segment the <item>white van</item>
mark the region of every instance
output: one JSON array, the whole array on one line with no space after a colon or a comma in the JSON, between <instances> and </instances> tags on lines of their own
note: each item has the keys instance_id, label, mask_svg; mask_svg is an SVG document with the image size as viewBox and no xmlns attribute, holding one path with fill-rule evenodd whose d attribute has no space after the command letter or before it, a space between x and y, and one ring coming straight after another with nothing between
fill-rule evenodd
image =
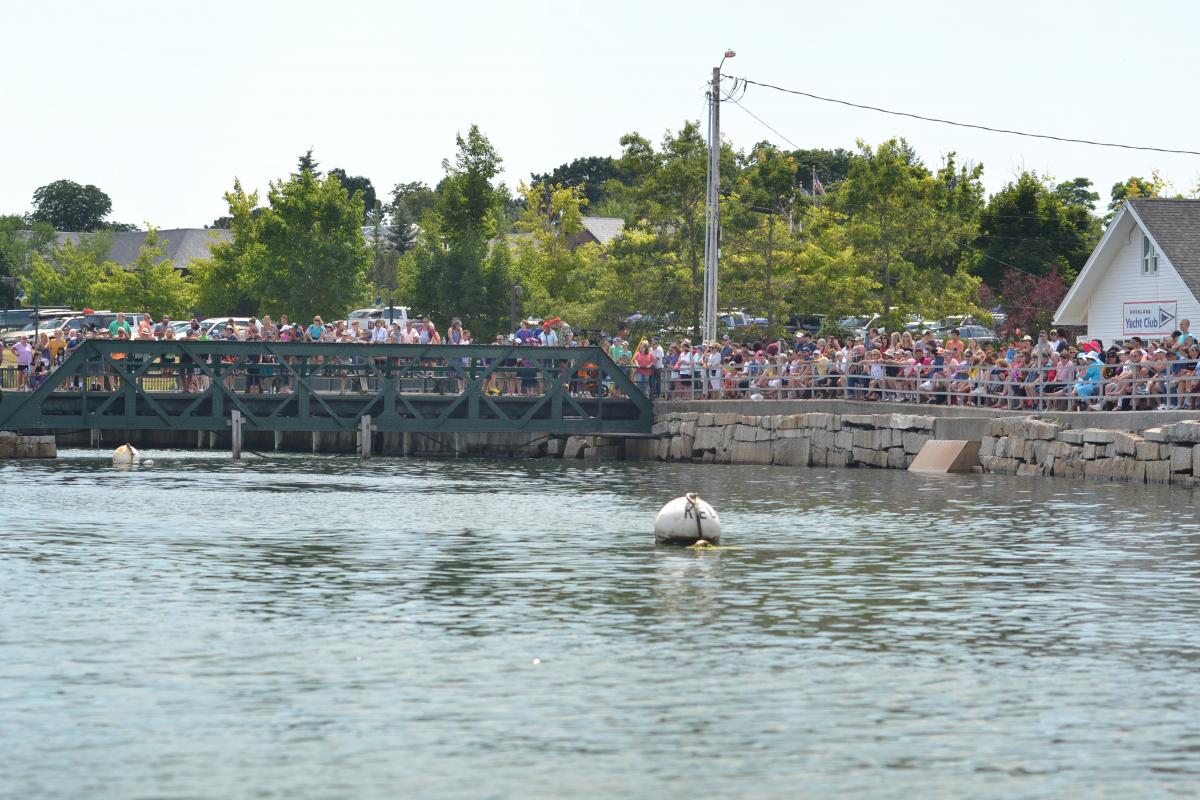
<instances>
[{"instance_id":1,"label":"white van","mask_svg":"<svg viewBox=\"0 0 1200 800\"><path fill-rule=\"evenodd\" d=\"M409 317L409 307L390 307L357 309L349 313L347 317L347 323L358 319L361 323L372 323L379 318L388 321L393 321L403 326Z\"/></svg>"}]
</instances>

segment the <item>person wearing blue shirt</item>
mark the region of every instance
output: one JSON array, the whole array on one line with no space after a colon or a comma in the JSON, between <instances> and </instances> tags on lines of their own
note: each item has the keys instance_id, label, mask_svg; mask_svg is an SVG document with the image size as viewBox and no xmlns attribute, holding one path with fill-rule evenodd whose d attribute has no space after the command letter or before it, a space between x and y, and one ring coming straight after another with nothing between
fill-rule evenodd
<instances>
[{"instance_id":1,"label":"person wearing blue shirt","mask_svg":"<svg viewBox=\"0 0 1200 800\"><path fill-rule=\"evenodd\" d=\"M1176 345L1181 348L1196 342L1196 337L1190 333L1190 320L1184 319L1180 321L1180 328L1176 338Z\"/></svg>"},{"instance_id":2,"label":"person wearing blue shirt","mask_svg":"<svg viewBox=\"0 0 1200 800\"><path fill-rule=\"evenodd\" d=\"M1099 395L1100 385L1102 377L1102 362L1096 353L1081 353L1076 357L1085 363L1083 369L1074 385L1073 390L1080 403L1081 408L1087 405L1090 398Z\"/></svg>"}]
</instances>

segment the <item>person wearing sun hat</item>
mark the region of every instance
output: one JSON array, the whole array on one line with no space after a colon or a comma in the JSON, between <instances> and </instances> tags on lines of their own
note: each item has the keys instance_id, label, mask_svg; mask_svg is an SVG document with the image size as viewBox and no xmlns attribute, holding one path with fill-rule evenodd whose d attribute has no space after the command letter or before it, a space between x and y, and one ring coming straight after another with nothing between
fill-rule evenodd
<instances>
[{"instance_id":1,"label":"person wearing sun hat","mask_svg":"<svg viewBox=\"0 0 1200 800\"><path fill-rule=\"evenodd\" d=\"M1091 351L1087 352L1080 352L1077 357L1080 362L1080 370L1072 390L1072 395L1079 401L1080 409L1088 405L1089 401L1100 393L1100 384L1102 376L1102 359L1097 353ZM1091 410L1100 410L1094 406Z\"/></svg>"}]
</instances>

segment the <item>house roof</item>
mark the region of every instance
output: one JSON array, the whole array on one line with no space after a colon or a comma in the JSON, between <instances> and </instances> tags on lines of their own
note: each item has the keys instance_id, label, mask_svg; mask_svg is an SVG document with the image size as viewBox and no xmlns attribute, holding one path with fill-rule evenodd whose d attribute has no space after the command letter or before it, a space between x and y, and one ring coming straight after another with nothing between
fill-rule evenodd
<instances>
[{"instance_id":1,"label":"house roof","mask_svg":"<svg viewBox=\"0 0 1200 800\"><path fill-rule=\"evenodd\" d=\"M1127 200L1115 216L1054 314L1054 324L1081 324L1087 317L1089 299L1107 271L1115 252L1133 229L1141 229L1152 239L1162 258L1175 269L1193 296L1200 297L1200 200L1151 198Z\"/></svg>"},{"instance_id":2,"label":"house roof","mask_svg":"<svg viewBox=\"0 0 1200 800\"><path fill-rule=\"evenodd\" d=\"M1200 199L1135 199L1127 201L1162 253L1179 274L1193 294L1200 297Z\"/></svg>"},{"instance_id":3,"label":"house roof","mask_svg":"<svg viewBox=\"0 0 1200 800\"><path fill-rule=\"evenodd\" d=\"M198 229L159 229L158 234L167 259L178 269L187 269L192 258L209 258L211 246L215 241L230 241L232 232L222 229ZM135 261L147 235L146 231L114 232L107 257L121 266L127 266ZM67 241L77 244L82 234L74 232L59 232L57 236L59 243Z\"/></svg>"},{"instance_id":4,"label":"house roof","mask_svg":"<svg viewBox=\"0 0 1200 800\"><path fill-rule=\"evenodd\" d=\"M623 233L624 223L623 218L603 217L592 217L584 216L581 221L584 227L596 240L600 244L605 246Z\"/></svg>"}]
</instances>

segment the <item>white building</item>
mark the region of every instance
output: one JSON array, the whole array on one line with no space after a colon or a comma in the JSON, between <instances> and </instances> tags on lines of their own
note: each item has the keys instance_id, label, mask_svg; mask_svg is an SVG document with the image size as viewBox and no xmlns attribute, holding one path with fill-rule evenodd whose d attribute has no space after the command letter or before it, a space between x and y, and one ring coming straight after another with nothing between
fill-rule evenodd
<instances>
[{"instance_id":1,"label":"white building","mask_svg":"<svg viewBox=\"0 0 1200 800\"><path fill-rule=\"evenodd\" d=\"M1123 204L1056 311L1054 324L1087 326L1087 338L1100 338L1106 347L1114 341L1138 336L1151 339L1177 331L1181 318L1200 324L1200 200L1166 199L1134 199Z\"/></svg>"}]
</instances>

